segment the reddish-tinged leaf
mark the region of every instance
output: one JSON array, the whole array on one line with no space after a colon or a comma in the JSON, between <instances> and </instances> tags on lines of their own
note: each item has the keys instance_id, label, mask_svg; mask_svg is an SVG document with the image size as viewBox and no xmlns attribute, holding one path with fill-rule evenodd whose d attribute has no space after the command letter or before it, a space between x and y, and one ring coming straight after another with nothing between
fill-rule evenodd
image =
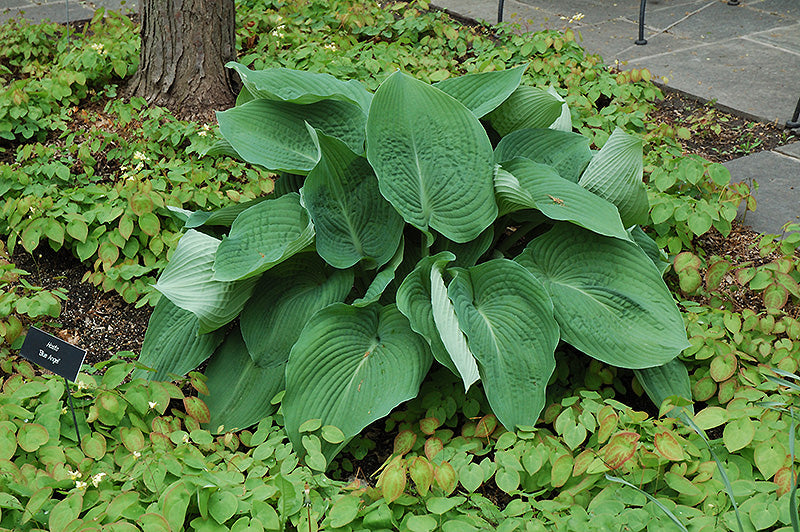
<instances>
[{"instance_id":1,"label":"reddish-tinged leaf","mask_svg":"<svg viewBox=\"0 0 800 532\"><path fill-rule=\"evenodd\" d=\"M793 471L787 467L782 467L775 473L773 481L778 485L777 493L776 494L779 498L790 491L792 487Z\"/></svg>"},{"instance_id":2,"label":"reddish-tinged leaf","mask_svg":"<svg viewBox=\"0 0 800 532\"><path fill-rule=\"evenodd\" d=\"M711 363L709 373L714 380L718 382L722 382L732 377L736 371L737 365L737 360L735 355L731 352L725 354L719 355L714 358Z\"/></svg>"},{"instance_id":3,"label":"reddish-tinged leaf","mask_svg":"<svg viewBox=\"0 0 800 532\"><path fill-rule=\"evenodd\" d=\"M417 456L411 463L409 467L409 475L415 484L417 490L420 495L426 496L434 479L434 470L432 464L425 458L421 456Z\"/></svg>"},{"instance_id":4,"label":"reddish-tinged leaf","mask_svg":"<svg viewBox=\"0 0 800 532\"><path fill-rule=\"evenodd\" d=\"M620 467L633 456L637 448L640 435L636 433L627 431L623 431L612 436L608 444L601 451L604 460L607 466L612 470Z\"/></svg>"},{"instance_id":5,"label":"reddish-tinged leaf","mask_svg":"<svg viewBox=\"0 0 800 532\"><path fill-rule=\"evenodd\" d=\"M426 440L425 447L425 454L428 459L431 460L443 449L443 444L440 438L435 437L431 437Z\"/></svg>"},{"instance_id":6,"label":"reddish-tinged leaf","mask_svg":"<svg viewBox=\"0 0 800 532\"><path fill-rule=\"evenodd\" d=\"M586 449L576 456L574 460L572 476L577 477L582 476L587 470L589 466L595 458L595 452L591 449Z\"/></svg>"},{"instance_id":7,"label":"reddish-tinged leaf","mask_svg":"<svg viewBox=\"0 0 800 532\"><path fill-rule=\"evenodd\" d=\"M665 431L656 434L654 438L655 449L665 458L672 461L680 461L684 459L684 452L681 446L675 437L671 432Z\"/></svg>"},{"instance_id":8,"label":"reddish-tinged leaf","mask_svg":"<svg viewBox=\"0 0 800 532\"><path fill-rule=\"evenodd\" d=\"M551 471L551 485L554 487L560 487L564 485L570 477L574 468L574 463L572 455L568 454L564 454L557 459L553 464Z\"/></svg>"},{"instance_id":9,"label":"reddish-tinged leaf","mask_svg":"<svg viewBox=\"0 0 800 532\"><path fill-rule=\"evenodd\" d=\"M405 489L406 483L406 469L403 460L396 460L384 469L379 478L379 482L384 499L388 502L392 502L402 495Z\"/></svg>"},{"instance_id":10,"label":"reddish-tinged leaf","mask_svg":"<svg viewBox=\"0 0 800 532\"><path fill-rule=\"evenodd\" d=\"M598 437L598 443L604 443L616 429L618 420L617 414L612 412L612 413L602 418L599 424Z\"/></svg>"},{"instance_id":11,"label":"reddish-tinged leaf","mask_svg":"<svg viewBox=\"0 0 800 532\"><path fill-rule=\"evenodd\" d=\"M729 261L722 259L709 265L706 275L706 288L711 291L718 289L724 276L730 271L732 265Z\"/></svg>"},{"instance_id":12,"label":"reddish-tinged leaf","mask_svg":"<svg viewBox=\"0 0 800 532\"><path fill-rule=\"evenodd\" d=\"M157 432L152 432L148 435L154 448L158 450L169 450L173 448L171 441L167 435L163 433Z\"/></svg>"},{"instance_id":13,"label":"reddish-tinged leaf","mask_svg":"<svg viewBox=\"0 0 800 532\"><path fill-rule=\"evenodd\" d=\"M764 289L763 296L764 305L768 309L780 309L784 307L788 301L789 296L789 292L785 286L776 282L773 282Z\"/></svg>"},{"instance_id":14,"label":"reddish-tinged leaf","mask_svg":"<svg viewBox=\"0 0 800 532\"><path fill-rule=\"evenodd\" d=\"M210 413L206 404L198 397L185 397L183 400L184 407L188 415L201 423L208 423L210 420Z\"/></svg>"},{"instance_id":15,"label":"reddish-tinged leaf","mask_svg":"<svg viewBox=\"0 0 800 532\"><path fill-rule=\"evenodd\" d=\"M145 444L144 436L140 429L133 427L129 428L125 427L120 427L120 439L125 447L131 452L140 451L144 448Z\"/></svg>"},{"instance_id":16,"label":"reddish-tinged leaf","mask_svg":"<svg viewBox=\"0 0 800 532\"><path fill-rule=\"evenodd\" d=\"M438 428L441 424L439 420L434 417L423 418L419 423L420 429L424 434L429 435L433 435Z\"/></svg>"},{"instance_id":17,"label":"reddish-tinged leaf","mask_svg":"<svg viewBox=\"0 0 800 532\"><path fill-rule=\"evenodd\" d=\"M457 484L457 475L452 465L448 462L444 462L435 468L434 475L437 483L445 493L447 497L454 491Z\"/></svg>"},{"instance_id":18,"label":"reddish-tinged leaf","mask_svg":"<svg viewBox=\"0 0 800 532\"><path fill-rule=\"evenodd\" d=\"M403 430L394 438L394 454L400 456L404 455L412 449L417 438L417 434L409 430Z\"/></svg>"},{"instance_id":19,"label":"reddish-tinged leaf","mask_svg":"<svg viewBox=\"0 0 800 532\"><path fill-rule=\"evenodd\" d=\"M474 436L481 438L487 438L496 429L498 422L496 417L492 414L488 414L480 419L477 424L475 430Z\"/></svg>"}]
</instances>

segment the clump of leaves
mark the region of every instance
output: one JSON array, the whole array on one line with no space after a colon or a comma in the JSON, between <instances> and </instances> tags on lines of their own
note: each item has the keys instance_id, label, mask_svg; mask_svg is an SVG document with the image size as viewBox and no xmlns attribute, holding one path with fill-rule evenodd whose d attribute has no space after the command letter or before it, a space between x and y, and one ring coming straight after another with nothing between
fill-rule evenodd
<instances>
[{"instance_id":1,"label":"clump of leaves","mask_svg":"<svg viewBox=\"0 0 800 532\"><path fill-rule=\"evenodd\" d=\"M327 75L284 69L254 71L233 63L245 83L235 108L217 114L224 139L213 149L284 174L272 196L211 213L185 213L187 231L155 287L164 295L151 318L140 361L154 368L151 378L188 372L214 353L207 370L212 396L212 426L248 426L270 411L269 399L286 386L282 409L294 448L302 448L300 426L312 419L340 428L345 437L340 444L320 442L322 455L329 461L348 440L403 401L414 396L434 359L461 377L465 390L480 379L494 413L507 429L534 425L544 405L545 387L555 367L554 351L562 339L598 360L617 366L640 369L669 365L687 344L682 319L661 277L662 255L640 228L625 229L647 220L647 199L642 181L642 142L618 129L596 155L583 135L572 133L569 109L555 92L520 84L524 67L450 79L432 86L397 71L372 94L355 81L344 82ZM657 391L689 383L683 380L643 373ZM239 326L229 332L225 326L239 317Z\"/></svg>"}]
</instances>

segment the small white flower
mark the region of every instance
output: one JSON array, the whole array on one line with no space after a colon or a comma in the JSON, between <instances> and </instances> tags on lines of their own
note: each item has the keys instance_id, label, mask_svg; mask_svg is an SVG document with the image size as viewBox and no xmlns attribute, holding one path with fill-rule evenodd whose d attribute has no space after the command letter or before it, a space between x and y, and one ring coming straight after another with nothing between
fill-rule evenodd
<instances>
[{"instance_id":1,"label":"small white flower","mask_svg":"<svg viewBox=\"0 0 800 532\"><path fill-rule=\"evenodd\" d=\"M69 476L71 480L76 480L82 476L82 474L78 471L72 471L68 468L66 468L66 471Z\"/></svg>"},{"instance_id":2,"label":"small white flower","mask_svg":"<svg viewBox=\"0 0 800 532\"><path fill-rule=\"evenodd\" d=\"M200 136L203 137L207 136L207 132L202 130L198 132L199 137Z\"/></svg>"},{"instance_id":3,"label":"small white flower","mask_svg":"<svg viewBox=\"0 0 800 532\"><path fill-rule=\"evenodd\" d=\"M338 49L336 45L334 43L331 43L324 45L324 48L331 51L335 51Z\"/></svg>"},{"instance_id":4,"label":"small white flower","mask_svg":"<svg viewBox=\"0 0 800 532\"><path fill-rule=\"evenodd\" d=\"M137 151L133 154L133 159L140 161L146 161L150 159L142 152L138 151Z\"/></svg>"},{"instance_id":5,"label":"small white flower","mask_svg":"<svg viewBox=\"0 0 800 532\"><path fill-rule=\"evenodd\" d=\"M77 387L79 390L88 388L88 386L84 381L80 380L78 380L76 384L77 384Z\"/></svg>"},{"instance_id":6,"label":"small white flower","mask_svg":"<svg viewBox=\"0 0 800 532\"><path fill-rule=\"evenodd\" d=\"M88 485L87 482L81 481L77 481L76 479L75 486L76 488L81 489L86 489L87 485Z\"/></svg>"},{"instance_id":7,"label":"small white flower","mask_svg":"<svg viewBox=\"0 0 800 532\"><path fill-rule=\"evenodd\" d=\"M105 472L101 472L91 477L91 481L94 487L98 487L99 483L101 482L103 478L106 474Z\"/></svg>"},{"instance_id":8,"label":"small white flower","mask_svg":"<svg viewBox=\"0 0 800 532\"><path fill-rule=\"evenodd\" d=\"M186 444L188 444L190 440L188 434L184 434L182 438L182 442Z\"/></svg>"},{"instance_id":9,"label":"small white flower","mask_svg":"<svg viewBox=\"0 0 800 532\"><path fill-rule=\"evenodd\" d=\"M137 451L133 451L132 453L134 457L134 459L137 459L141 457L141 452ZM134 480L133 477L132 480Z\"/></svg>"},{"instance_id":10,"label":"small white flower","mask_svg":"<svg viewBox=\"0 0 800 532\"><path fill-rule=\"evenodd\" d=\"M150 401L149 400L148 405L150 409L155 409L158 405L158 403L154 401Z\"/></svg>"},{"instance_id":11,"label":"small white flower","mask_svg":"<svg viewBox=\"0 0 800 532\"><path fill-rule=\"evenodd\" d=\"M100 55L106 55L107 51L104 49L104 45L101 43L95 43L89 46L94 50Z\"/></svg>"}]
</instances>

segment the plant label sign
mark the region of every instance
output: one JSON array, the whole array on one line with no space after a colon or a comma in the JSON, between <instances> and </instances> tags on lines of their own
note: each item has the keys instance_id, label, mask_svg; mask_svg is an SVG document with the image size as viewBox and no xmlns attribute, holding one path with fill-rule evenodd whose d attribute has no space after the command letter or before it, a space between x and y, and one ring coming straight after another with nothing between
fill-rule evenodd
<instances>
[{"instance_id":1,"label":"plant label sign","mask_svg":"<svg viewBox=\"0 0 800 532\"><path fill-rule=\"evenodd\" d=\"M30 327L19 354L28 360L74 383L86 354L85 350L79 348L34 327Z\"/></svg>"}]
</instances>

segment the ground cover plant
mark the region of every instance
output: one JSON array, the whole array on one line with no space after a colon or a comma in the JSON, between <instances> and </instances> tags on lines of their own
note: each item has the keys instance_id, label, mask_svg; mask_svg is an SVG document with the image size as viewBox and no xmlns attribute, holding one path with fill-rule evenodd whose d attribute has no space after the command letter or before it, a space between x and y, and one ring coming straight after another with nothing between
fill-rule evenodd
<instances>
[{"instance_id":1,"label":"ground cover plant","mask_svg":"<svg viewBox=\"0 0 800 532\"><path fill-rule=\"evenodd\" d=\"M225 156L198 157L221 137L215 125L180 121L171 112L113 96L135 67L137 40L128 20L100 16L67 47L59 26L3 25L2 76L13 84L17 99L38 102L39 80L58 79L61 71L85 72L42 112L3 114L3 130L14 134L0 143L1 227L11 253L0 255L0 333L2 337L0 527L17 530L144 529L231 530L481 530L683 530L790 530L796 521L794 444L799 340L796 238L741 241L744 232L731 223L736 206L750 197L719 165L682 154L682 138L706 135L707 117L677 125L649 120L660 94L646 72L626 73L606 68L598 57L585 56L571 31L516 35L513 28L463 27L420 4L240 2L238 6L239 63L254 70L275 67L327 72L342 80L356 79L372 94L398 67L423 83L453 82L466 73L509 72L523 64L522 87L553 88L566 101L575 134L600 151L618 126L643 140L644 178L649 207L643 230L670 254L664 280L678 302L690 345L678 358L686 367L695 416L689 417L687 400L672 396L657 408L644 396L647 380L560 343L553 354L555 365L536 426L506 431L478 382L465 393L462 378L440 366L423 380L417 396L365 428L330 461L322 451L340 446L347 435L317 418L298 426L292 442L286 434L286 402L274 396L274 412L255 426L233 432L212 421L214 375L191 374L173 384L140 380L133 353L85 366L74 393L82 442L77 443L63 380L41 374L12 354L31 322L52 330L67 295L56 288L41 289L13 264L29 250L41 254L45 245L84 259L87 281L149 309L160 297L150 286L175 254L184 224L217 237L227 230L201 211L227 214L296 194L297 182ZM418 228L407 228L404 251L421 254L426 242ZM497 230L507 252L519 251L539 235L522 238ZM246 353L240 338L223 344L230 355ZM428 252L459 254L462 246L437 247ZM559 194L539 203L557 213ZM505 169L513 177L526 167L517 161ZM400 262L395 277L405 277L413 268ZM450 280L441 262L430 270ZM322 127L321 146L333 144ZM98 208L100 198L114 209Z\"/></svg>"}]
</instances>

